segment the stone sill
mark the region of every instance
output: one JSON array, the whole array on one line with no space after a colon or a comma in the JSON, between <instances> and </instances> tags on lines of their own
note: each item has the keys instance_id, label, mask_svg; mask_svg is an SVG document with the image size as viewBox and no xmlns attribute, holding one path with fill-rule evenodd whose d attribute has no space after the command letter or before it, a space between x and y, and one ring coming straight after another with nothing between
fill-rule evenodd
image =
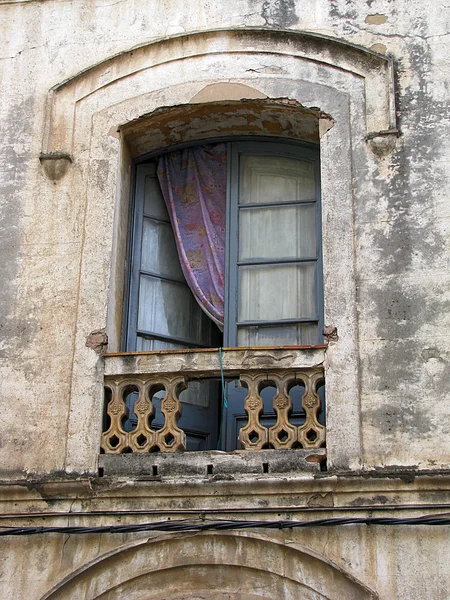
<instances>
[{"instance_id":1,"label":"stone sill","mask_svg":"<svg viewBox=\"0 0 450 600\"><path fill-rule=\"evenodd\" d=\"M217 451L167 453L100 455L99 460L99 467L103 476L131 477L160 480L161 478L168 479L178 479L203 477L216 480L223 478L228 479L238 479L249 476L253 477L257 475L267 477L285 474L293 475L310 474L316 474L324 470L326 463L326 449L319 449L269 450L251 451L245 450L228 453Z\"/></svg>"},{"instance_id":2,"label":"stone sill","mask_svg":"<svg viewBox=\"0 0 450 600\"><path fill-rule=\"evenodd\" d=\"M210 377L219 375L221 370L218 347L206 349L158 351L104 354L105 368L104 373L106 377L131 375L181 373L188 375L196 374L201 377ZM316 346L267 347L223 348L223 370L227 376L251 370L278 369L308 369L323 365L326 346L321 344Z\"/></svg>"}]
</instances>

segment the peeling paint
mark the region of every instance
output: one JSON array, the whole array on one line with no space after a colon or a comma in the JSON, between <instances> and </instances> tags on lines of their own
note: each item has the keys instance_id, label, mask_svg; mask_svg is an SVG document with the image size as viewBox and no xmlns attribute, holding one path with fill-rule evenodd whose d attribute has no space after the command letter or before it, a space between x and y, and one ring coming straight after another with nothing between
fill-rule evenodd
<instances>
[{"instance_id":1,"label":"peeling paint","mask_svg":"<svg viewBox=\"0 0 450 600\"><path fill-rule=\"evenodd\" d=\"M382 54L387 54L387 46L383 44L379 43L375 43L377 44L373 44L370 48L375 52Z\"/></svg>"},{"instance_id":2,"label":"peeling paint","mask_svg":"<svg viewBox=\"0 0 450 600\"><path fill-rule=\"evenodd\" d=\"M106 330L104 328L93 331L89 334L86 340L86 347L93 349L97 354L101 354L106 351L108 343L108 338L106 334Z\"/></svg>"},{"instance_id":3,"label":"peeling paint","mask_svg":"<svg viewBox=\"0 0 450 600\"><path fill-rule=\"evenodd\" d=\"M128 144L133 156L154 150L160 150L165 147L184 142L223 136L249 135L272 136L294 139L317 143L319 139L319 117L327 128L333 120L318 109L304 107L294 100L277 98L273 99L246 99L241 101L211 102L159 109L148 115L144 115L138 120L121 127L121 132Z\"/></svg>"},{"instance_id":4,"label":"peeling paint","mask_svg":"<svg viewBox=\"0 0 450 600\"><path fill-rule=\"evenodd\" d=\"M374 25L378 25L383 24L387 22L387 18L385 14L371 14L366 16L365 21L368 24Z\"/></svg>"}]
</instances>

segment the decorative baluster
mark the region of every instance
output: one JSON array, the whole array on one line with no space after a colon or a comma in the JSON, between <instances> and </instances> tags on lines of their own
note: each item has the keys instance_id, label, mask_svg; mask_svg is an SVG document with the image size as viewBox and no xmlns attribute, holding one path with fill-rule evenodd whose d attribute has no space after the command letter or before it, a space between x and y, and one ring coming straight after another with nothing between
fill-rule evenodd
<instances>
[{"instance_id":1,"label":"decorative baluster","mask_svg":"<svg viewBox=\"0 0 450 600\"><path fill-rule=\"evenodd\" d=\"M272 374L271 376L277 388L277 393L273 399L273 407L277 414L277 421L275 425L269 428L269 441L272 448L279 449L290 449L297 441L297 428L289 422L289 414L292 408L292 401L288 393L288 384L292 377L287 377L280 374Z\"/></svg>"},{"instance_id":2,"label":"decorative baluster","mask_svg":"<svg viewBox=\"0 0 450 600\"><path fill-rule=\"evenodd\" d=\"M248 393L244 401L244 407L248 416L248 422L246 426L240 429L239 434L239 440L242 448L249 450L259 450L267 446L269 438L269 433L267 429L260 424L259 416L263 411L263 401L259 393L260 384L266 379L266 375L257 375L245 374L240 376L240 380L248 385Z\"/></svg>"},{"instance_id":3,"label":"decorative baluster","mask_svg":"<svg viewBox=\"0 0 450 600\"><path fill-rule=\"evenodd\" d=\"M318 422L317 415L320 409L320 399L317 393L317 387L324 379L323 369L319 367L308 368L301 370L262 369L255 364L241 372L240 380L249 389L243 404L248 417L248 423L238 431L241 448L248 450L260 450L264 448L287 449L299 445L304 448L320 448L325 444L326 428ZM186 450L186 433L177 425L181 414L181 404L178 396L187 386L187 378L183 374L173 373L157 375L123 375L119 376L111 375L105 380L105 390L111 393L106 409L110 419L108 430L102 433L101 444L102 451L108 454L117 454L125 452L145 453L157 449L163 452L173 452ZM302 404L306 417L303 425L297 428L289 421L293 406L290 389L299 379L304 383L305 391L302 397ZM264 427L261 421L264 405L261 395L262 386L269 384L277 388L273 400L273 407L277 416L276 424L269 428ZM152 399L155 392L164 389L166 395L161 401L161 411L164 417L163 428L156 432L150 427L149 423L155 411ZM138 396L132 408L137 418L136 428L129 432L125 431L122 424L127 410L127 394L130 395L130 406L135 392ZM218 375L212 370L211 376Z\"/></svg>"},{"instance_id":4,"label":"decorative baluster","mask_svg":"<svg viewBox=\"0 0 450 600\"><path fill-rule=\"evenodd\" d=\"M323 379L323 372L316 372L311 375L303 374L301 377L305 384L305 392L302 398L302 406L306 415L305 424L298 428L298 440L303 448L318 448L322 446L326 438L326 428L317 421L317 414L320 408L320 399L316 391L318 383Z\"/></svg>"},{"instance_id":5,"label":"decorative baluster","mask_svg":"<svg viewBox=\"0 0 450 600\"><path fill-rule=\"evenodd\" d=\"M164 385L166 393L165 397L161 403L161 410L165 418L165 422L163 428L156 433L156 443L162 452L174 452L186 449L186 436L183 430L178 427L178 420L181 415L181 405L177 395L188 386L185 377L181 376L177 376L172 378L161 378L157 380Z\"/></svg>"},{"instance_id":6,"label":"decorative baluster","mask_svg":"<svg viewBox=\"0 0 450 600\"><path fill-rule=\"evenodd\" d=\"M102 434L101 447L106 453L120 454L127 444L127 433L122 429L121 422L125 412L125 404L122 397L125 390L129 385L128 382L112 381L108 381L104 391L108 388L111 392L111 398L107 407L107 413L111 420L109 429Z\"/></svg>"},{"instance_id":7,"label":"decorative baluster","mask_svg":"<svg viewBox=\"0 0 450 600\"><path fill-rule=\"evenodd\" d=\"M141 381L137 385L139 392L139 396L134 405L134 412L138 420L136 429L128 434L129 442L129 446L133 452L147 452L155 446L156 433L148 427L149 418L154 415L154 408L151 399L150 391L153 386L152 383L147 381L144 385Z\"/></svg>"}]
</instances>

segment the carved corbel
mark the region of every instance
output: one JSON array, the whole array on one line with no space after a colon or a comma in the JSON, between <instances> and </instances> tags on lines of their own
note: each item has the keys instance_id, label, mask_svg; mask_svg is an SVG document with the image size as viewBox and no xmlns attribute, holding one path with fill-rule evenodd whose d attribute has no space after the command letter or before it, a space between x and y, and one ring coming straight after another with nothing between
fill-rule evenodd
<instances>
[{"instance_id":1,"label":"carved corbel","mask_svg":"<svg viewBox=\"0 0 450 600\"><path fill-rule=\"evenodd\" d=\"M49 153L40 153L39 159L45 174L49 179L55 182L61 179L66 173L70 164L73 162L71 155L64 152L53 152Z\"/></svg>"},{"instance_id":2,"label":"carved corbel","mask_svg":"<svg viewBox=\"0 0 450 600\"><path fill-rule=\"evenodd\" d=\"M370 133L365 138L372 152L379 158L383 158L389 154L395 149L396 141L400 134L399 129L390 129L382 131Z\"/></svg>"}]
</instances>

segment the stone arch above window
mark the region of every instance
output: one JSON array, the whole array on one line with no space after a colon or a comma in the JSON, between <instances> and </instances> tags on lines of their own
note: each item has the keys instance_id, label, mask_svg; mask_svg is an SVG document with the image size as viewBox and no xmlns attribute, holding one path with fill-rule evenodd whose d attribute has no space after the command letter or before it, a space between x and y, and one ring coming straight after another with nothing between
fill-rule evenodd
<instances>
[{"instance_id":1,"label":"stone arch above window","mask_svg":"<svg viewBox=\"0 0 450 600\"><path fill-rule=\"evenodd\" d=\"M150 600L161 598L184 600L195 599L204 594L213 599L228 598L255 600L259 598L278 600L285 598L299 597L309 600L320 598L355 600L376 600L377 594L324 557L291 543L287 546L275 538L254 534L220 534L212 533L186 537L159 537L122 546L102 556L74 572L44 596L42 600L57 600L65 598L93 598L144 597Z\"/></svg>"},{"instance_id":2,"label":"stone arch above window","mask_svg":"<svg viewBox=\"0 0 450 600\"><path fill-rule=\"evenodd\" d=\"M76 134L84 113L91 115L128 99L171 87L182 78L185 86L189 80L193 84L184 90L191 93L190 99L195 98L208 83L222 80L237 85L248 85L252 81L289 75L309 81L320 82L328 87L347 91L352 96L352 82L348 87L348 80L362 80L365 99L364 114L367 134L396 128L392 61L384 55L326 36L304 32L245 29L247 30L212 31L180 36L147 44L109 58L54 86L49 92L46 128L43 143L43 154L61 151L75 151ZM233 54L232 69L228 73L229 56ZM266 94L265 90L258 88L260 96ZM249 97L245 93L240 97Z\"/></svg>"}]
</instances>

